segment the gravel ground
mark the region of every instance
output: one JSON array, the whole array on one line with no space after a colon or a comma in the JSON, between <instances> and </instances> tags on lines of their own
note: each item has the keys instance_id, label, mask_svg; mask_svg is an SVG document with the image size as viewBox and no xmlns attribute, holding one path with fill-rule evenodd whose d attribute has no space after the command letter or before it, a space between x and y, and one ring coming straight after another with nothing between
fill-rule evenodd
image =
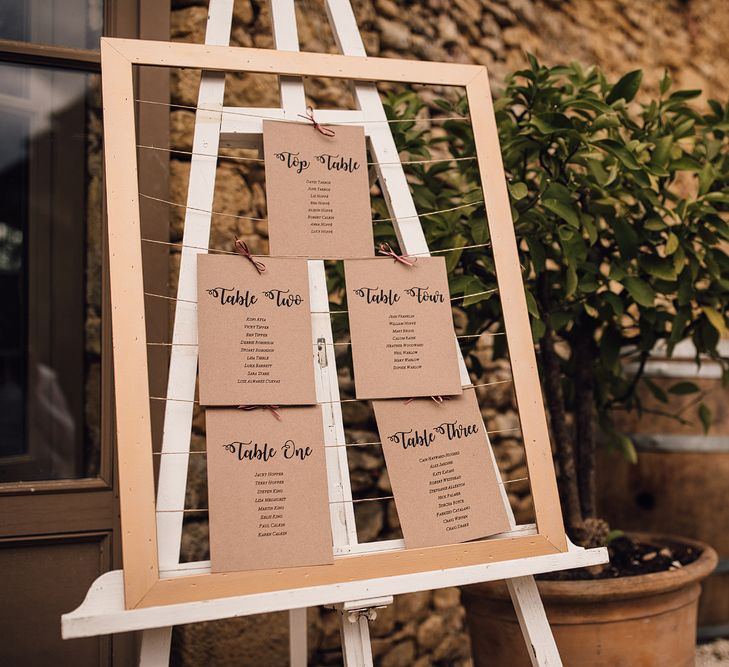
<instances>
[{"instance_id":1,"label":"gravel ground","mask_svg":"<svg viewBox=\"0 0 729 667\"><path fill-rule=\"evenodd\" d=\"M729 639L720 639L708 643L697 646L696 657L696 667L724 667L729 666Z\"/></svg>"}]
</instances>

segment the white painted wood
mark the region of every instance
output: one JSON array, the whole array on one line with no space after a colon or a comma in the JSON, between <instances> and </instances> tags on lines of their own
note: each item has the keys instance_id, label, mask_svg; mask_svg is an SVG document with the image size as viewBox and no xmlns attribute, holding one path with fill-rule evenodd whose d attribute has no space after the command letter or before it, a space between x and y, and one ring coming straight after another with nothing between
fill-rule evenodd
<instances>
[{"instance_id":1,"label":"white painted wood","mask_svg":"<svg viewBox=\"0 0 729 667\"><path fill-rule=\"evenodd\" d=\"M562 663L559 654L551 629L547 621L544 609L535 580L533 576L508 578L506 582L516 612L527 649L533 667L561 667Z\"/></svg>"},{"instance_id":2,"label":"white painted wood","mask_svg":"<svg viewBox=\"0 0 729 667\"><path fill-rule=\"evenodd\" d=\"M372 667L373 661L369 630L369 618L363 614L350 619L349 614L340 610L340 632L344 667Z\"/></svg>"},{"instance_id":3,"label":"white painted wood","mask_svg":"<svg viewBox=\"0 0 729 667\"><path fill-rule=\"evenodd\" d=\"M169 664L172 627L155 628L143 630L140 652L139 667L156 667Z\"/></svg>"},{"instance_id":4,"label":"white painted wood","mask_svg":"<svg viewBox=\"0 0 729 667\"><path fill-rule=\"evenodd\" d=\"M358 582L347 582L261 594L223 598L197 603L180 604L124 610L123 575L121 569L101 575L92 585L83 603L75 610L62 616L62 633L64 638L73 638L198 622L329 604L336 604L352 601L489 581L509 579L541 573L595 565L606 562L608 552L603 548L589 550L574 547L569 552L444 570L372 579ZM186 576L192 572L181 570L170 574L174 576Z\"/></svg>"},{"instance_id":5,"label":"white painted wood","mask_svg":"<svg viewBox=\"0 0 729 667\"><path fill-rule=\"evenodd\" d=\"M209 245L211 214L203 212L212 210L224 91L225 74L217 72L202 72L199 91L195 125L187 203L185 218L172 343L197 343L197 309L195 303L197 290L196 255ZM184 513L170 510L182 510L185 503L189 454L161 457L158 480L157 515L158 556L160 568L178 566ZM197 347L193 345L173 345L170 350L170 363L166 396L189 400L194 398L197 367ZM194 403L182 401L167 401L165 405L162 452L189 450ZM171 627L147 630L143 633L140 654L140 667L162 666L169 663ZM205 44L228 45L232 22L233 0L215 0L209 11Z\"/></svg>"},{"instance_id":6,"label":"white painted wood","mask_svg":"<svg viewBox=\"0 0 729 667\"><path fill-rule=\"evenodd\" d=\"M197 106L207 110L196 112L196 117L187 204L197 210L186 209L182 249L172 343L197 343L197 305L185 301L196 301L196 255L209 245L211 214L203 212L212 210L221 116L224 93L224 73L202 72ZM162 452L188 450L191 436L193 405L191 401L194 397L197 367L197 346L174 344L171 348L167 396L186 400L166 402L162 448ZM179 561L183 514L170 511L184 509L187 479L188 455L161 456L158 484L157 505L157 525L160 568L175 566ZM206 35L206 43L228 45L232 22L233 0L217 0L211 4Z\"/></svg>"},{"instance_id":7,"label":"white painted wood","mask_svg":"<svg viewBox=\"0 0 729 667\"><path fill-rule=\"evenodd\" d=\"M308 641L307 632L307 608L298 608L289 610L289 643L290 667L306 667L308 658L308 654L307 645Z\"/></svg>"}]
</instances>

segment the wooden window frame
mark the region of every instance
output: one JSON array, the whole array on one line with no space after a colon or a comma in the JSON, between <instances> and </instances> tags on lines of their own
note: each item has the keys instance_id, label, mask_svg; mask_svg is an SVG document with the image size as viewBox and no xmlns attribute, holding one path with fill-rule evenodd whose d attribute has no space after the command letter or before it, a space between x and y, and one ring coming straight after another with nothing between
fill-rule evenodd
<instances>
[{"instance_id":1,"label":"wooden window frame","mask_svg":"<svg viewBox=\"0 0 729 667\"><path fill-rule=\"evenodd\" d=\"M114 349L121 514L123 538L125 603L127 608L186 603L247 594L279 592L292 589L428 572L471 565L568 552L569 548L563 524L549 438L498 137L486 67L202 45L103 39L101 45L104 106L112 319ZM519 407L536 517L537 532L529 534L517 530L495 537L462 544L335 557L332 565L159 578L149 381L144 302L144 280L138 188L133 76L135 65L276 74L280 76L314 76L464 87L469 101L479 169L485 177L482 181L513 374L514 387Z\"/></svg>"},{"instance_id":2,"label":"wooden window frame","mask_svg":"<svg viewBox=\"0 0 729 667\"><path fill-rule=\"evenodd\" d=\"M102 303L100 429L100 458L97 476L38 480L23 482L0 482L0 497L28 493L32 494L85 492L103 490L111 492L114 485L115 420L114 411L111 332L108 281L108 249L103 243L101 277ZM0 39L0 63L69 70L81 73L101 73L101 50L65 47L35 42ZM170 5L168 0L105 0L104 5L104 34L119 37L168 38ZM165 147L169 146L169 127L167 109L162 107L140 109L138 130L140 142ZM143 156L139 163L140 175L158 196L165 197L169 186L169 164L157 156ZM145 98L169 103L169 74L164 70L151 68L139 75L135 84L140 94ZM157 269L147 279L153 289L165 288L167 281L168 250L160 245L144 254ZM165 307L154 310L148 322L152 335L166 335L170 315ZM155 216L145 218L145 233L161 240L169 240L169 225ZM166 368L167 358L160 352L149 361L156 370ZM161 428L163 413L161 407L153 415L154 423ZM83 267L84 243L71 252L80 251L82 256L76 258ZM103 205L102 235L106 236L106 213ZM83 413L79 428L86 422ZM84 336L83 328L78 335Z\"/></svg>"}]
</instances>

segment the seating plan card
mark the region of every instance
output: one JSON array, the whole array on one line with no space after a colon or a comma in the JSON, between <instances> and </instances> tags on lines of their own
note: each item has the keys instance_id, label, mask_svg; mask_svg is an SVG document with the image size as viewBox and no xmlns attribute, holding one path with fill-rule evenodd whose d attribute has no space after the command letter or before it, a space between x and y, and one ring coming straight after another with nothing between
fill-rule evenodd
<instances>
[{"instance_id":1,"label":"seating plan card","mask_svg":"<svg viewBox=\"0 0 729 667\"><path fill-rule=\"evenodd\" d=\"M428 397L407 402L400 400L372 401L406 547L414 548L458 543L506 531L510 528L489 448L489 444L474 389L469 387L459 396L437 403Z\"/></svg>"},{"instance_id":2,"label":"seating plan card","mask_svg":"<svg viewBox=\"0 0 729 667\"><path fill-rule=\"evenodd\" d=\"M275 412L268 408L248 410L212 408L206 410L208 491L211 565L213 572L223 572L325 564L333 563L333 554L321 407L316 406L282 408Z\"/></svg>"},{"instance_id":3,"label":"seating plan card","mask_svg":"<svg viewBox=\"0 0 729 667\"><path fill-rule=\"evenodd\" d=\"M366 399L461 394L461 385L445 263L444 259L420 257L412 267L388 258L349 260L344 261L356 394L357 398Z\"/></svg>"},{"instance_id":4,"label":"seating plan card","mask_svg":"<svg viewBox=\"0 0 729 667\"><path fill-rule=\"evenodd\" d=\"M314 404L316 400L307 261L303 259L265 257L265 271L259 274L253 263L244 257L200 254L198 260L199 399L202 405L257 405L266 404L287 405Z\"/></svg>"},{"instance_id":5,"label":"seating plan card","mask_svg":"<svg viewBox=\"0 0 729 667\"><path fill-rule=\"evenodd\" d=\"M364 131L362 127L348 126L333 126L334 136L326 136L310 123L267 121L263 122L263 134L269 242L272 255L323 258L369 257L374 255L373 229Z\"/></svg>"}]
</instances>

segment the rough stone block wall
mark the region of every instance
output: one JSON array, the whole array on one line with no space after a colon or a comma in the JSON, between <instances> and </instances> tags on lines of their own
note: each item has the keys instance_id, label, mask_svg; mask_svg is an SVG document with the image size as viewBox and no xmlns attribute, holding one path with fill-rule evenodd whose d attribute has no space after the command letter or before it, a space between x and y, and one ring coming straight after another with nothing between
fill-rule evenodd
<instances>
[{"instance_id":1,"label":"rough stone block wall","mask_svg":"<svg viewBox=\"0 0 729 667\"><path fill-rule=\"evenodd\" d=\"M613 78L638 67L646 70L644 92L654 92L666 67L680 87L704 89L708 96L724 98L728 88L725 37L729 32L729 6L722 0L426 0L352 0L368 55L485 64L497 92L505 75L524 66L527 51L549 64L577 60L585 65L598 64ZM372 624L373 650L377 664L386 667L470 664L470 650L457 588L398 597ZM283 613L177 627L173 643L173 665L288 665L287 616ZM265 193L262 169L247 162L220 161L213 209L234 215L265 217ZM173 147L190 152L194 112L187 108L196 106L199 72L184 70L173 77L171 121ZM231 45L272 48L270 13L264 0L236 0ZM379 448L351 448L350 461L353 490L358 497L390 495L391 490ZM341 665L337 614L326 609L309 610L310 665ZM297 1L298 25L302 51L337 52L321 0ZM276 106L279 98L274 76L229 75L225 103L237 105ZM360 503L356 508L360 540L385 539L401 536L393 501ZM171 40L203 43L207 11L206 0L173 0ZM233 234L242 238L257 252L267 252L266 225L252 220L217 217L211 240L212 247L226 247ZM518 424L510 388L481 394L482 410L488 431L507 429ZM370 411L363 403L344 404L348 443L378 441ZM494 446L502 473L512 480L527 476L521 442L512 437L494 438ZM351 93L338 81L307 81L307 93L315 106L335 107L351 105ZM186 524L182 553L185 561L208 557L207 523L193 515ZM507 361L495 358L488 342L480 342L475 352L485 370L474 382L497 380L511 375ZM206 507L204 457L191 456L188 507ZM185 202L190 159L179 153L171 160L171 200ZM532 513L527 481L507 487L517 518L526 522ZM194 420L192 450L204 450L204 415L198 411ZM182 209L171 208L171 241L181 241ZM352 395L351 377L343 370L340 377L343 398ZM179 256L172 252L170 280L174 290ZM455 310L456 326L463 326L464 313Z\"/></svg>"}]
</instances>

